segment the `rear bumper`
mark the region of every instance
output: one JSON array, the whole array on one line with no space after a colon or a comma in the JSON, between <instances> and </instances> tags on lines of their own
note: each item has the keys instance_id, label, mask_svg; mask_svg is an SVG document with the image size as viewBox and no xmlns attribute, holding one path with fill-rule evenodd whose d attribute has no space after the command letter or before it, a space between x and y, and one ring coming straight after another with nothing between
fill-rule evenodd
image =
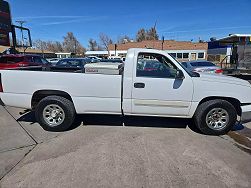
<instances>
[{"instance_id":1,"label":"rear bumper","mask_svg":"<svg viewBox=\"0 0 251 188\"><path fill-rule=\"evenodd\" d=\"M0 97L2 102L3 102L4 105L9 106L20 108L29 109L31 109L31 103L32 95L25 94L21 94L5 93L0 93Z\"/></svg>"}]
</instances>

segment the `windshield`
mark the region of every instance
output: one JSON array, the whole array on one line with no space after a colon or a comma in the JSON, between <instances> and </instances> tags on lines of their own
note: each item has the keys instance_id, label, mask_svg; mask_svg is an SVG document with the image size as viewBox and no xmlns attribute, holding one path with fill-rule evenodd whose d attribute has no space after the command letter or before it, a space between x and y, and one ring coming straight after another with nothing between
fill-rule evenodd
<instances>
[{"instance_id":1,"label":"windshield","mask_svg":"<svg viewBox=\"0 0 251 188\"><path fill-rule=\"evenodd\" d=\"M173 59L174 60L188 73L191 77L200 77L200 74L196 72L194 72L188 69L181 63L175 58L174 57L170 55Z\"/></svg>"},{"instance_id":2,"label":"windshield","mask_svg":"<svg viewBox=\"0 0 251 188\"><path fill-rule=\"evenodd\" d=\"M57 66L80 66L81 64L82 63L78 60L68 59L70 60L66 59L68 60L60 60L57 64Z\"/></svg>"},{"instance_id":3,"label":"windshield","mask_svg":"<svg viewBox=\"0 0 251 188\"><path fill-rule=\"evenodd\" d=\"M23 61L23 57L0 57L0 64L11 64L18 63Z\"/></svg>"}]
</instances>

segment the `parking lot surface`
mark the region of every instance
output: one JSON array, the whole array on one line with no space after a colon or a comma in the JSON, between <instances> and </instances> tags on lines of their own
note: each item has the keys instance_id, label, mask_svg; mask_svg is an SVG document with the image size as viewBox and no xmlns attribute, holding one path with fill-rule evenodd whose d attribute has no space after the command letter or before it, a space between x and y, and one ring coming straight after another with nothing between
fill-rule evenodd
<instances>
[{"instance_id":1,"label":"parking lot surface","mask_svg":"<svg viewBox=\"0 0 251 188\"><path fill-rule=\"evenodd\" d=\"M124 127L120 126L120 122L111 117L88 117L81 125L77 124L72 130L57 133L44 131L35 121L33 114L22 109L0 106L0 188L9 187L9 188L22 187L146 187L251 187L251 174L250 131L251 127L249 121L250 113L244 117L244 125L238 125L235 131L223 136L208 136L197 133L186 126L187 122L170 119L163 119L159 120L142 118L131 121Z\"/></svg>"}]
</instances>

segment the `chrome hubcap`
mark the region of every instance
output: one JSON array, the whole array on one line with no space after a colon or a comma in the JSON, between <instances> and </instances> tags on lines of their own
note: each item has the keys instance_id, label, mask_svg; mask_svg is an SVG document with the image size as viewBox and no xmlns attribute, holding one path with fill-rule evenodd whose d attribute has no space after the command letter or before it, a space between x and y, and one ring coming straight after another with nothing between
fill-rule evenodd
<instances>
[{"instance_id":1,"label":"chrome hubcap","mask_svg":"<svg viewBox=\"0 0 251 188\"><path fill-rule=\"evenodd\" d=\"M206 122L208 127L214 130L219 130L224 129L227 125L229 121L229 116L228 112L224 109L220 108L215 108L208 112L208 113L206 117Z\"/></svg>"},{"instance_id":2,"label":"chrome hubcap","mask_svg":"<svg viewBox=\"0 0 251 188\"><path fill-rule=\"evenodd\" d=\"M64 120L65 118L65 114L63 109L59 106L55 104L51 104L53 105L49 105L44 108L43 113L43 117L45 121L48 125L52 127L60 125Z\"/></svg>"}]
</instances>

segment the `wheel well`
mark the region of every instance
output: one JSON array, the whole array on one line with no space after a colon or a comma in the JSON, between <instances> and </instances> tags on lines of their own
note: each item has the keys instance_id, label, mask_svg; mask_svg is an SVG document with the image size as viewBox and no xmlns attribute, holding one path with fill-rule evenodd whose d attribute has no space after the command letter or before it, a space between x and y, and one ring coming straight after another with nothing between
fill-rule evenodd
<instances>
[{"instance_id":1,"label":"wheel well","mask_svg":"<svg viewBox=\"0 0 251 188\"><path fill-rule=\"evenodd\" d=\"M32 97L31 104L32 109L34 109L41 100L46 97L51 96L60 96L65 98L71 101L72 103L73 101L70 95L67 93L63 91L53 90L39 90L34 93Z\"/></svg>"},{"instance_id":2,"label":"wheel well","mask_svg":"<svg viewBox=\"0 0 251 188\"><path fill-rule=\"evenodd\" d=\"M203 99L202 99L199 104L199 105L207 101L218 99L224 100L229 102L230 103L234 106L236 110L238 115L241 116L242 112L241 108L241 104L239 100L234 98L228 97L208 97Z\"/></svg>"}]
</instances>

